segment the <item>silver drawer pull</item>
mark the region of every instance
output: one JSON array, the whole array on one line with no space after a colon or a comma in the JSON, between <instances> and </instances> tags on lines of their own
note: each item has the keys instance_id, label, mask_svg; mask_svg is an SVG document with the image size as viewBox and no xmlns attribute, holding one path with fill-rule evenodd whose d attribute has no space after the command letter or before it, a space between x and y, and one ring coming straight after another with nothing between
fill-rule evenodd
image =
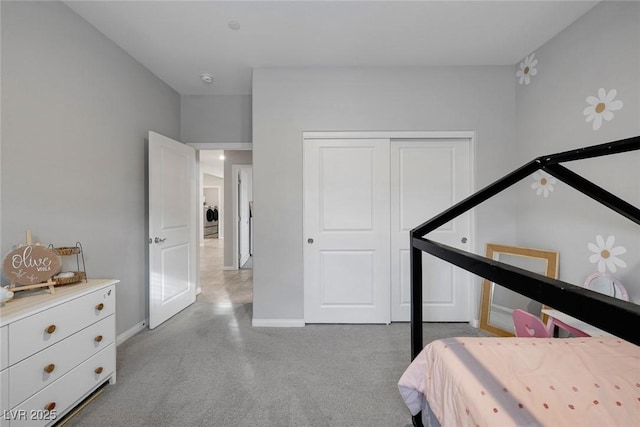
<instances>
[{"instance_id":1,"label":"silver drawer pull","mask_svg":"<svg viewBox=\"0 0 640 427\"><path fill-rule=\"evenodd\" d=\"M45 372L50 374L51 373L55 370L55 364L50 364L46 366L45 365L44 370Z\"/></svg>"}]
</instances>

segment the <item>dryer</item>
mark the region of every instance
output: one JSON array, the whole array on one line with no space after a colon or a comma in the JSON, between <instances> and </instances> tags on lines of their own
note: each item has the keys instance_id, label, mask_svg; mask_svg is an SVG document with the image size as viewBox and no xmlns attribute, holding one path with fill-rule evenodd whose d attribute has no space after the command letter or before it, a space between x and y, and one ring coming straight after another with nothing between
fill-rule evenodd
<instances>
[{"instance_id":1,"label":"dryer","mask_svg":"<svg viewBox=\"0 0 640 427\"><path fill-rule=\"evenodd\" d=\"M213 238L218 238L218 224L219 214L217 206L213 206L205 205L204 207L203 220L203 224L204 228L203 233L204 237Z\"/></svg>"}]
</instances>

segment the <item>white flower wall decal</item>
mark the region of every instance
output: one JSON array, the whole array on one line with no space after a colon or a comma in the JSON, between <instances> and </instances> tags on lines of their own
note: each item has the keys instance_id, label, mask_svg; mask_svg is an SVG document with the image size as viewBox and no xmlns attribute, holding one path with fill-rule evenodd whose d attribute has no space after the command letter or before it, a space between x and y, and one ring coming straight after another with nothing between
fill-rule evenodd
<instances>
[{"instance_id":1,"label":"white flower wall decal","mask_svg":"<svg viewBox=\"0 0 640 427\"><path fill-rule=\"evenodd\" d=\"M604 120L609 121L613 119L614 117L613 111L617 111L623 108L623 102L620 100L615 100L617 93L616 89L613 89L608 92L603 88L598 89L598 96L589 96L585 99L589 105L583 110L583 114L588 117L584 120L588 123L592 122L593 130L599 130Z\"/></svg>"},{"instance_id":2,"label":"white flower wall decal","mask_svg":"<svg viewBox=\"0 0 640 427\"><path fill-rule=\"evenodd\" d=\"M524 84L528 85L531 81L531 77L537 75L537 70L535 67L539 61L536 59L534 59L535 53L534 53L524 59L524 61L520 63L520 69L517 71L516 76L519 80L519 84Z\"/></svg>"},{"instance_id":3,"label":"white flower wall decal","mask_svg":"<svg viewBox=\"0 0 640 427\"><path fill-rule=\"evenodd\" d=\"M531 185L532 189L536 190L536 195L542 195L546 198L548 197L549 193L553 191L553 185L557 183L557 179L543 171L536 171L532 176L534 181Z\"/></svg>"},{"instance_id":4,"label":"white flower wall decal","mask_svg":"<svg viewBox=\"0 0 640 427\"><path fill-rule=\"evenodd\" d=\"M604 273L607 269L613 273L617 272L617 267L625 268L628 265L621 259L617 256L626 253L626 248L620 246L614 247L615 240L615 236L609 236L605 241L601 235L596 235L596 243L588 243L588 247L593 253L588 260L592 263L597 263L599 272Z\"/></svg>"}]
</instances>

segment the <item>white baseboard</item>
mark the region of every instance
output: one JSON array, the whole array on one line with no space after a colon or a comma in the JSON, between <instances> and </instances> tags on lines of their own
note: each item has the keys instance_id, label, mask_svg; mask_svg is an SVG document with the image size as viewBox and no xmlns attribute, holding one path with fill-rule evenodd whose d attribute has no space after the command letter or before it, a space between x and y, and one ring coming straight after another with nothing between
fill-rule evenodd
<instances>
[{"instance_id":1,"label":"white baseboard","mask_svg":"<svg viewBox=\"0 0 640 427\"><path fill-rule=\"evenodd\" d=\"M472 327L474 328L478 328L479 326L479 321L478 319L474 319L469 322Z\"/></svg>"},{"instance_id":2,"label":"white baseboard","mask_svg":"<svg viewBox=\"0 0 640 427\"><path fill-rule=\"evenodd\" d=\"M239 269L233 266L223 266L223 270L228 271L233 270L237 270Z\"/></svg>"},{"instance_id":3,"label":"white baseboard","mask_svg":"<svg viewBox=\"0 0 640 427\"><path fill-rule=\"evenodd\" d=\"M148 321L145 319L144 321L140 322L127 330L121 334L117 336L116 341L116 345L119 346L127 340L139 332L147 327Z\"/></svg>"},{"instance_id":4,"label":"white baseboard","mask_svg":"<svg viewBox=\"0 0 640 427\"><path fill-rule=\"evenodd\" d=\"M253 318L252 321L252 326L255 327L304 327L305 323L303 319L257 319Z\"/></svg>"}]
</instances>

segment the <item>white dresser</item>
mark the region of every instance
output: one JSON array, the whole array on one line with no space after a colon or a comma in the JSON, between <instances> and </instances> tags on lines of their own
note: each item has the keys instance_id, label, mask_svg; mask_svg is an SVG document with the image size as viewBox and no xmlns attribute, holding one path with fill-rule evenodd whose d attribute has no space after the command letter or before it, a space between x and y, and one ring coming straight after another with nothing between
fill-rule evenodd
<instances>
[{"instance_id":1,"label":"white dresser","mask_svg":"<svg viewBox=\"0 0 640 427\"><path fill-rule=\"evenodd\" d=\"M53 295L44 290L33 293L26 291L17 292L15 297L0 307L0 427L41 426L53 424L96 389L108 380L112 385L116 381L115 285L119 280L103 279L93 279L88 282L56 287Z\"/></svg>"}]
</instances>

